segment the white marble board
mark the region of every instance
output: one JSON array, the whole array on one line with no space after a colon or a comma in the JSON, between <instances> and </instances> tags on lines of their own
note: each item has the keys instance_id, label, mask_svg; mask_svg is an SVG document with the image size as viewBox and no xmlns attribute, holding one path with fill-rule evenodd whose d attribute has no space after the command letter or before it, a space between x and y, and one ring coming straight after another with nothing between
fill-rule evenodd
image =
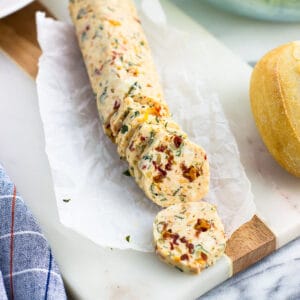
<instances>
[{"instance_id":1,"label":"white marble board","mask_svg":"<svg viewBox=\"0 0 300 300\"><path fill-rule=\"evenodd\" d=\"M49 166L44 150L44 140L38 108L35 86L33 81L0 52L0 80L1 84L0 99L0 134L1 138L0 159L15 182L20 192L38 219L52 247L59 264L67 286L75 297L82 299L194 299L228 278L231 274L231 263L225 255L216 265L197 276L185 275L163 264L152 254L147 254L130 251L122 251L100 248L84 238L63 227L59 222L57 214ZM300 181L289 175L278 166L269 155L261 142L254 125L249 107L248 86L251 68L227 49L202 28L187 17L168 1L162 1L170 22L175 26L194 33L196 37L206 42L210 55L211 67L208 71L212 87L218 92L238 142L242 160L251 181L259 216L270 227L277 238L277 248L300 235L300 204L298 199L300 195ZM62 19L67 18L66 0L42 0L55 15Z\"/></svg>"}]
</instances>

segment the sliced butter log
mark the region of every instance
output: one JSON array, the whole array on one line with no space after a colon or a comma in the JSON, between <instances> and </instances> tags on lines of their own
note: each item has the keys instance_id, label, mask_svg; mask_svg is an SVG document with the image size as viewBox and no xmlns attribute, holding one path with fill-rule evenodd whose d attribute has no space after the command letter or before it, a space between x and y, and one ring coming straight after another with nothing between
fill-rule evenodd
<instances>
[{"instance_id":1,"label":"sliced butter log","mask_svg":"<svg viewBox=\"0 0 300 300\"><path fill-rule=\"evenodd\" d=\"M141 103L136 102L130 97L126 97L120 104L112 116L109 121L108 125L105 129L110 131L112 137L116 137L120 130L124 121L128 114L132 111L137 111L141 114L142 113L152 114L158 117L161 116L169 116L169 112L167 108L160 103L155 101L151 99L143 99L146 100Z\"/></svg>"},{"instance_id":2,"label":"sliced butter log","mask_svg":"<svg viewBox=\"0 0 300 300\"><path fill-rule=\"evenodd\" d=\"M127 160L130 166L130 170L131 174L135 177L137 183L141 177L141 172L139 172L136 166L141 157L142 154L149 145L151 145L156 138L161 132L163 130L169 129L172 130L180 130L179 125L171 119L167 118L160 118L159 124L143 123L138 126L130 140L125 152L126 156L126 160Z\"/></svg>"},{"instance_id":3,"label":"sliced butter log","mask_svg":"<svg viewBox=\"0 0 300 300\"><path fill-rule=\"evenodd\" d=\"M123 120L122 125L115 139L115 141L118 147L118 152L121 158L125 158L126 154L126 150L132 137L139 126L144 123L153 124L157 125L164 121L160 115L161 111L158 111L156 106L152 107L138 104L140 105L135 105L135 109L130 109L130 111L126 114L126 118ZM180 127L177 125L178 129Z\"/></svg>"},{"instance_id":4,"label":"sliced butter log","mask_svg":"<svg viewBox=\"0 0 300 300\"><path fill-rule=\"evenodd\" d=\"M225 249L226 243L224 228L216 210L215 206L205 202L197 202L185 203L173 205L159 212L155 219L153 226L154 243L157 255L165 262L176 267L182 271L193 273L198 273L212 265L223 255Z\"/></svg>"},{"instance_id":5,"label":"sliced butter log","mask_svg":"<svg viewBox=\"0 0 300 300\"><path fill-rule=\"evenodd\" d=\"M108 123L106 127L105 125L107 131L109 130L111 134L112 137L115 138L119 132L122 126L122 124L124 120L130 112L131 111L141 109L146 109L147 107L148 106L144 106L143 108L137 103L132 99L132 98L128 97L122 101L120 105L110 118Z\"/></svg>"},{"instance_id":6,"label":"sliced butter log","mask_svg":"<svg viewBox=\"0 0 300 300\"><path fill-rule=\"evenodd\" d=\"M209 187L209 165L205 151L200 147L189 140L183 132L174 130L171 132L167 130L163 130L155 138L153 142L145 150L137 165L138 170L141 174L141 178L137 182L151 200L162 207L166 207L176 203L196 201L201 199L207 194Z\"/></svg>"},{"instance_id":7,"label":"sliced butter log","mask_svg":"<svg viewBox=\"0 0 300 300\"><path fill-rule=\"evenodd\" d=\"M149 46L144 34L132 0L72 0L69 5L71 17L75 26L78 39L93 90L97 98L97 104L100 117L103 123L105 132L118 144L118 150L121 156L125 156L126 149L130 140L136 129L142 122L157 123L157 117L169 117L168 107L165 102L157 73L151 55ZM203 150L184 138L185 151L180 153L174 160L174 168L166 171L172 175L162 179L162 168L151 170L155 173L154 178L141 172L142 181L138 183L144 187L147 195L155 202L163 206L182 201L192 201L202 197L208 190L208 165ZM112 116L118 112L125 98L130 98L135 102L144 106L153 111L140 112L143 116L131 118L127 112L125 102L116 119L115 131L114 135L110 129ZM149 149L148 155L158 156L155 149ZM156 114L157 103L160 105L159 114ZM176 148L176 153L183 147ZM173 184L178 187L174 191ZM166 202L162 204L164 197Z\"/></svg>"},{"instance_id":8,"label":"sliced butter log","mask_svg":"<svg viewBox=\"0 0 300 300\"><path fill-rule=\"evenodd\" d=\"M72 0L69 4L69 8L71 17L75 26L78 39L93 90L97 98L97 105L101 120L106 124L114 112L117 105L125 98L129 96L135 99L135 101L142 101L146 97L162 103L166 106L156 70L154 65L149 46L139 20L137 14L133 1L129 0Z\"/></svg>"}]
</instances>

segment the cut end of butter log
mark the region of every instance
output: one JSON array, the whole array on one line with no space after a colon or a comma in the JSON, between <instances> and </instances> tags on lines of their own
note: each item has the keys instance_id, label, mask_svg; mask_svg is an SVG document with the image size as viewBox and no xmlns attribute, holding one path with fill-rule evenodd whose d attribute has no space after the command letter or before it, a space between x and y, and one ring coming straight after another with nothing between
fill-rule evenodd
<instances>
[{"instance_id":1,"label":"cut end of butter log","mask_svg":"<svg viewBox=\"0 0 300 300\"><path fill-rule=\"evenodd\" d=\"M257 64L253 71L250 86L250 94L252 110L257 127L266 146L278 163L289 172L295 176L300 177L300 41L296 41L281 46L267 53Z\"/></svg>"},{"instance_id":2,"label":"cut end of butter log","mask_svg":"<svg viewBox=\"0 0 300 300\"><path fill-rule=\"evenodd\" d=\"M209 267L215 264L218 259L223 255L226 245L226 240L223 225L219 217L215 206L206 202L196 202L184 203L173 205L159 212L154 222L153 227L154 241L156 253L163 261L175 267L181 271L196 274Z\"/></svg>"}]
</instances>

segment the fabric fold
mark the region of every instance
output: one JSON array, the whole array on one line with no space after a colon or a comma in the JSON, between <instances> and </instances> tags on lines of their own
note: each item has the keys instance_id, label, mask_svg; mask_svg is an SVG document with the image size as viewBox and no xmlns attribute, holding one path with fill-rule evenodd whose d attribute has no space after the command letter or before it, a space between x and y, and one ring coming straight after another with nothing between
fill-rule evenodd
<instances>
[{"instance_id":1,"label":"fabric fold","mask_svg":"<svg viewBox=\"0 0 300 300\"><path fill-rule=\"evenodd\" d=\"M51 250L47 241L40 229L33 216L18 193L15 186L6 173L0 163L0 265L0 299L18 299L22 300L49 299L61 300L66 298L63 282L57 264L53 258Z\"/></svg>"}]
</instances>

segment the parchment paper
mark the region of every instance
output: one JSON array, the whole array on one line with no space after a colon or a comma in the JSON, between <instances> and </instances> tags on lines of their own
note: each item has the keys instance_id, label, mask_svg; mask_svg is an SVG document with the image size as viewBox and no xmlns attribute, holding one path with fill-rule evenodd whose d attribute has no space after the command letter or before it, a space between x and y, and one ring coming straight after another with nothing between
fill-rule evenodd
<instances>
[{"instance_id":1,"label":"parchment paper","mask_svg":"<svg viewBox=\"0 0 300 300\"><path fill-rule=\"evenodd\" d=\"M152 240L152 222L160 208L147 199L135 183L134 179L123 174L128 168L127 163L119 159L115 146L103 133L99 119L95 101L80 52L72 25L47 18L41 13L37 13L38 37L43 53L40 59L37 83L40 111L45 133L46 149L52 174L60 220L66 226L85 236L101 246L144 251L153 251ZM140 17L152 49L153 55L160 75L166 98L174 117L193 141L203 146L208 153L211 171L211 183L209 195L204 200L216 204L228 237L241 225L251 219L255 211L250 185L239 159L239 153L233 136L230 130L217 95L207 88L210 78L205 46L194 38L167 25L166 19L158 1L144 0L139 8Z\"/></svg>"}]
</instances>

